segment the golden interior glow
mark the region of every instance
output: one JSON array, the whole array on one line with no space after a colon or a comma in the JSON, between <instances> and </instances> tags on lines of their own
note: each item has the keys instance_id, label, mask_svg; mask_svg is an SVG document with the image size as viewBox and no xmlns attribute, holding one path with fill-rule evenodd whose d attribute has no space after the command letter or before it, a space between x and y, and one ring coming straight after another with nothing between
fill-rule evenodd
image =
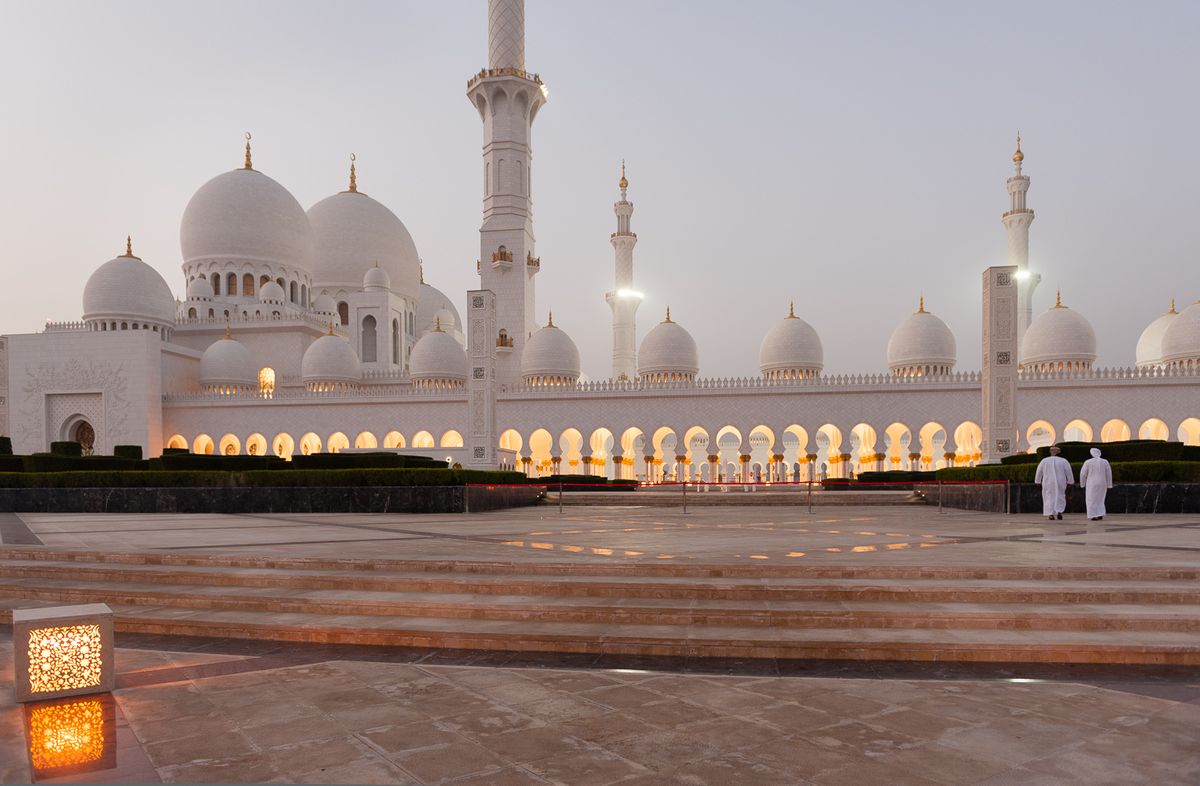
<instances>
[{"instance_id":1,"label":"golden interior glow","mask_svg":"<svg viewBox=\"0 0 1200 786\"><path fill-rule=\"evenodd\" d=\"M102 668L100 627L96 624L34 629L29 632L28 653L30 690L34 693L48 693L97 686L101 684Z\"/></svg>"},{"instance_id":2,"label":"golden interior glow","mask_svg":"<svg viewBox=\"0 0 1200 786\"><path fill-rule=\"evenodd\" d=\"M97 761L104 755L104 709L100 700L94 698L32 708L29 717L29 741L32 766L36 771L71 766Z\"/></svg>"}]
</instances>

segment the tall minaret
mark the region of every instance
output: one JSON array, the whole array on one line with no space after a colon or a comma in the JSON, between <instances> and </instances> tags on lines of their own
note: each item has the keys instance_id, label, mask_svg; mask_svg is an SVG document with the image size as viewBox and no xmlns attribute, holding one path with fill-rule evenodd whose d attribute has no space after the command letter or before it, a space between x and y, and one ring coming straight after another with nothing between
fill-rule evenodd
<instances>
[{"instance_id":1,"label":"tall minaret","mask_svg":"<svg viewBox=\"0 0 1200 786\"><path fill-rule=\"evenodd\" d=\"M633 249L637 242L637 235L630 230L630 219L635 207L627 199L628 180L625 175L625 164L622 160L620 184L620 200L613 204L617 220L617 231L609 237L615 251L615 289L605 294L613 316L613 357L612 378L616 380L632 380L636 378L636 311L643 297L633 289Z\"/></svg>"},{"instance_id":2,"label":"tall minaret","mask_svg":"<svg viewBox=\"0 0 1200 786\"><path fill-rule=\"evenodd\" d=\"M1008 264L1017 267L1018 292L1018 345L1032 319L1032 305L1033 293L1041 279L1040 274L1032 273L1028 269L1029 228L1034 218L1034 211L1027 207L1026 194L1030 184L1030 178L1022 174L1023 155L1019 132L1016 141L1016 150L1012 157L1016 174L1007 180L1007 187L1010 197L1010 208L1001 217L1008 234Z\"/></svg>"},{"instance_id":3,"label":"tall minaret","mask_svg":"<svg viewBox=\"0 0 1200 786\"><path fill-rule=\"evenodd\" d=\"M532 224L531 177L531 124L547 98L547 91L539 76L525 71L524 46L524 0L488 0L489 66L468 81L467 95L477 109L483 123L483 220L480 231L479 271L482 289L495 293L497 336L477 337L469 333L469 340L497 341L496 379L504 385L519 380L520 355L527 337L536 329L534 277L540 267L540 259L534 255L535 241Z\"/></svg>"}]
</instances>

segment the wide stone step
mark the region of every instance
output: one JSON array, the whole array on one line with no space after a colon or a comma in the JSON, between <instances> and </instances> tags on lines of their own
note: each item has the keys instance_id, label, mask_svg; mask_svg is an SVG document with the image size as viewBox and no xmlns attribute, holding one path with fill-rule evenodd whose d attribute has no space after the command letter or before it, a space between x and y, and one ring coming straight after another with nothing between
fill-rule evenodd
<instances>
[{"instance_id":1,"label":"wide stone step","mask_svg":"<svg viewBox=\"0 0 1200 786\"><path fill-rule=\"evenodd\" d=\"M0 575L10 578L53 579L123 583L153 583L186 585L285 588L299 590L345 590L349 591L612 598L646 598L684 600L807 601L893 601L913 603L963 603L1200 604L1200 581L1153 582L974 580L921 579L740 579L658 578L651 581L636 577L579 575L544 577L499 574L447 576L417 572L380 574L358 571L287 571L280 569L212 569L193 566L115 565L9 561L0 563Z\"/></svg>"},{"instance_id":2,"label":"wide stone step","mask_svg":"<svg viewBox=\"0 0 1200 786\"><path fill-rule=\"evenodd\" d=\"M286 614L345 614L392 617L433 617L460 619L693 626L698 625L847 628L1168 631L1200 633L1200 605L1033 604L940 603L922 604L891 602L684 600L678 601L638 598L589 599L566 597L311 590L300 593L284 588L243 587L237 588L202 585L129 584L60 579L0 578L0 606L19 606L22 600L70 603L104 603L131 606L167 606L192 609L237 610Z\"/></svg>"},{"instance_id":3,"label":"wide stone step","mask_svg":"<svg viewBox=\"0 0 1200 786\"><path fill-rule=\"evenodd\" d=\"M7 561L199 567L215 567L329 571L424 573L467 575L580 576L610 576L684 578L774 578L969 579L973 580L1200 581L1200 567L1026 566L958 566L850 565L696 564L653 562L606 563L602 562L521 562L375 559L340 559L305 557L264 557L251 555L178 553L159 551L108 552L31 547L0 547L0 563ZM902 533L884 532L875 534L906 536Z\"/></svg>"},{"instance_id":4,"label":"wide stone step","mask_svg":"<svg viewBox=\"0 0 1200 786\"><path fill-rule=\"evenodd\" d=\"M1200 665L1200 644L1194 634L1173 632L954 630L855 629L699 626L690 627L549 622L529 622L515 627L510 621L428 618L386 618L356 615L324 615L125 606L114 606L116 631L160 635L181 635L406 647L650 656L743 658L1090 663L1127 664ZM10 613L0 611L0 622L9 621Z\"/></svg>"},{"instance_id":5,"label":"wide stone step","mask_svg":"<svg viewBox=\"0 0 1200 786\"><path fill-rule=\"evenodd\" d=\"M689 489L685 498L678 489L647 489L634 492L572 491L563 493L563 506L664 507L680 508L685 504L690 507L725 506L781 506L806 507L810 504L807 492L793 488L786 491L774 490L770 487L747 487L731 483L725 490L712 486L709 491ZM892 506L924 503L911 490L881 491L823 491L814 489L811 499L812 506ZM550 485L541 505L555 506L559 504L557 486Z\"/></svg>"}]
</instances>

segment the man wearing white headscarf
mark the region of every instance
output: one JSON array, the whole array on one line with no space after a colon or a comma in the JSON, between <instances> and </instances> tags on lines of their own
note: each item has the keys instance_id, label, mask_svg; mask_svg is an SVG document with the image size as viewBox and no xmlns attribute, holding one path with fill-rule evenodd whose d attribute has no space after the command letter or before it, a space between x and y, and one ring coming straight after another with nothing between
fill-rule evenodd
<instances>
[{"instance_id":1,"label":"man wearing white headscarf","mask_svg":"<svg viewBox=\"0 0 1200 786\"><path fill-rule=\"evenodd\" d=\"M1107 490L1113 488L1112 475L1110 463L1101 457L1101 451L1097 448L1092 448L1090 452L1092 457L1083 464L1078 482L1085 490L1087 515L1091 521L1102 520L1106 513L1105 504Z\"/></svg>"},{"instance_id":2,"label":"man wearing white headscarf","mask_svg":"<svg viewBox=\"0 0 1200 786\"><path fill-rule=\"evenodd\" d=\"M1073 471L1068 461L1058 454L1062 451L1056 446L1051 446L1049 455L1038 464L1035 476L1035 483L1042 485L1043 512L1050 520L1061 519L1066 506L1066 498L1067 488L1074 483Z\"/></svg>"}]
</instances>

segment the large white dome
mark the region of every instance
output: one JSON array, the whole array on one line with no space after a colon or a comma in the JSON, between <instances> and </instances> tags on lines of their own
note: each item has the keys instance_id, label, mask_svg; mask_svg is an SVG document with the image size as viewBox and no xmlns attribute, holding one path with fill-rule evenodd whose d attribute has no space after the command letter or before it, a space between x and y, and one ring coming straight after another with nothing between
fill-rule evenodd
<instances>
[{"instance_id":1,"label":"large white dome","mask_svg":"<svg viewBox=\"0 0 1200 786\"><path fill-rule=\"evenodd\" d=\"M410 357L410 376L417 386L460 386L467 381L467 359L464 349L451 335L438 330L423 335L413 347Z\"/></svg>"},{"instance_id":2,"label":"large white dome","mask_svg":"<svg viewBox=\"0 0 1200 786\"><path fill-rule=\"evenodd\" d=\"M1027 329L1021 345L1020 364L1021 369L1041 371L1074 370L1090 368L1096 357L1096 339L1094 331L1087 319L1077 312L1063 305L1060 297L1056 299L1056 305L1035 318Z\"/></svg>"},{"instance_id":3,"label":"large white dome","mask_svg":"<svg viewBox=\"0 0 1200 786\"><path fill-rule=\"evenodd\" d=\"M185 270L193 270L204 263L235 263L237 267L229 271L241 273L247 264L256 271L278 273L280 269L310 276L313 268L314 250L312 230L302 207L282 185L264 174L252 169L239 169L218 175L203 185L190 200L185 210L181 226L181 244Z\"/></svg>"},{"instance_id":4,"label":"large white dome","mask_svg":"<svg viewBox=\"0 0 1200 786\"><path fill-rule=\"evenodd\" d=\"M638 354L638 373L640 378L646 381L693 381L699 370L698 350L695 341L683 327L671 320L669 307L665 320L651 330L642 341Z\"/></svg>"},{"instance_id":5,"label":"large white dome","mask_svg":"<svg viewBox=\"0 0 1200 786\"><path fill-rule=\"evenodd\" d=\"M253 389L257 384L257 372L249 352L243 344L230 338L227 331L226 337L210 345L204 352L200 361L199 381L201 386L207 389Z\"/></svg>"},{"instance_id":6,"label":"large white dome","mask_svg":"<svg viewBox=\"0 0 1200 786\"><path fill-rule=\"evenodd\" d=\"M907 318L893 331L887 346L887 361L889 370L894 374L905 376L922 376L946 374L952 371L956 363L957 350L955 337L946 324L937 316L925 310L923 297L918 310Z\"/></svg>"},{"instance_id":7,"label":"large white dome","mask_svg":"<svg viewBox=\"0 0 1200 786\"><path fill-rule=\"evenodd\" d=\"M1200 365L1200 300L1183 310L1172 322L1164 334L1162 345L1162 361L1169 365L1192 367Z\"/></svg>"},{"instance_id":8,"label":"large white dome","mask_svg":"<svg viewBox=\"0 0 1200 786\"><path fill-rule=\"evenodd\" d=\"M176 304L169 287L161 275L154 269L137 257L127 247L127 253L102 264L89 278L84 289L82 301L84 321L90 323L133 321L161 327L174 327L176 315Z\"/></svg>"},{"instance_id":9,"label":"large white dome","mask_svg":"<svg viewBox=\"0 0 1200 786\"><path fill-rule=\"evenodd\" d=\"M418 254L411 235L397 216L385 206L361 192L345 191L326 198L309 208L308 217L313 229L316 253L313 281L317 291L358 290L362 287L365 275L377 263L388 274L393 292L417 302L419 296L420 276Z\"/></svg>"},{"instance_id":10,"label":"large white dome","mask_svg":"<svg viewBox=\"0 0 1200 786\"><path fill-rule=\"evenodd\" d=\"M521 364L521 374L526 383L536 385L551 385L574 384L580 376L580 356L576 345L566 332L554 325L551 317L547 325L534 332L526 342L522 351Z\"/></svg>"},{"instance_id":11,"label":"large white dome","mask_svg":"<svg viewBox=\"0 0 1200 786\"><path fill-rule=\"evenodd\" d=\"M303 355L301 369L302 382L311 390L324 390L355 385L360 381L361 375L359 359L348 341L336 335L330 334L319 338L310 345Z\"/></svg>"},{"instance_id":12,"label":"large white dome","mask_svg":"<svg viewBox=\"0 0 1200 786\"><path fill-rule=\"evenodd\" d=\"M1151 367L1161 365L1163 361L1163 340L1168 329L1179 315L1172 300L1171 309L1153 321L1144 329L1136 345L1135 362L1137 367Z\"/></svg>"},{"instance_id":13,"label":"large white dome","mask_svg":"<svg viewBox=\"0 0 1200 786\"><path fill-rule=\"evenodd\" d=\"M760 369L763 376L772 379L799 379L819 376L823 366L823 348L818 334L810 324L794 315L794 308L790 308L788 316L772 327L764 337L760 347Z\"/></svg>"}]
</instances>

